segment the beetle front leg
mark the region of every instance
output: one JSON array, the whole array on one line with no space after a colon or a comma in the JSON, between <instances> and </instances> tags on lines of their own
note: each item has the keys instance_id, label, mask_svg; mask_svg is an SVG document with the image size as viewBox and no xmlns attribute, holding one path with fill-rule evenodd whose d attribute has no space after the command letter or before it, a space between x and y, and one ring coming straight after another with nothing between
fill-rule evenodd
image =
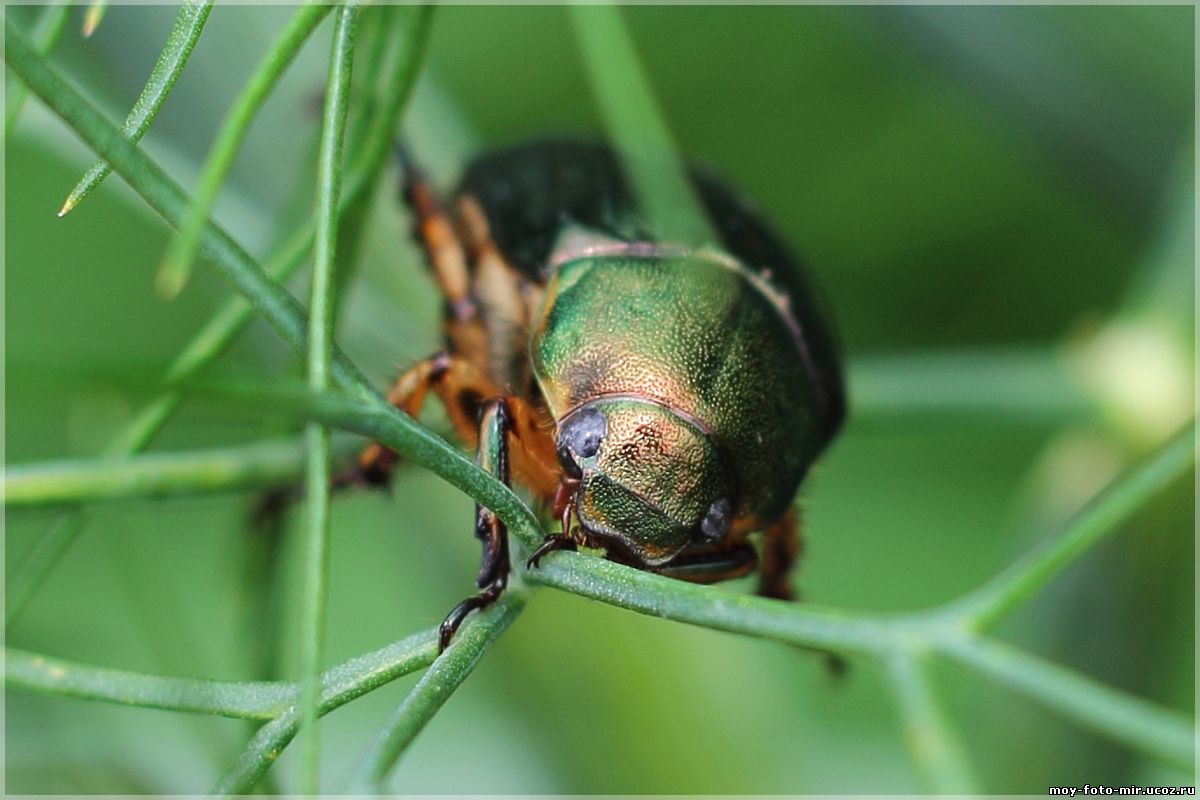
<instances>
[{"instance_id":1,"label":"beetle front leg","mask_svg":"<svg viewBox=\"0 0 1200 800\"><path fill-rule=\"evenodd\" d=\"M483 548L480 570L475 583L482 591L458 604L447 616L439 628L439 652L444 651L464 619L471 611L485 608L495 602L506 588L510 565L507 528L494 512L477 503L475 519L475 536L481 541ZM490 399L484 406L480 420L477 453L477 464L506 485L510 485L509 452L509 438L512 428L508 404L504 398Z\"/></svg>"},{"instance_id":2,"label":"beetle front leg","mask_svg":"<svg viewBox=\"0 0 1200 800\"><path fill-rule=\"evenodd\" d=\"M573 494L579 486L579 480L567 477L560 482L554 494L552 509L554 517L560 521L561 528L559 533L548 535L526 561L526 568L535 569L542 558L552 552L563 550L576 551L579 543L576 537L572 535L570 522L574 509Z\"/></svg>"}]
</instances>

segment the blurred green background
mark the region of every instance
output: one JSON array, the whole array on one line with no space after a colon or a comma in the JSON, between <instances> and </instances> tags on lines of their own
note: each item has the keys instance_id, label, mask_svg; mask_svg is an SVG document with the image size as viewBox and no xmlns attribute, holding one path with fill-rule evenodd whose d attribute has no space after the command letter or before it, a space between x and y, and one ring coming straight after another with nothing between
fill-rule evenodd
<instances>
[{"instance_id":1,"label":"blurred green background","mask_svg":"<svg viewBox=\"0 0 1200 800\"><path fill-rule=\"evenodd\" d=\"M864 373L893 355L975 349L1052 348L1089 339L1115 318L1161 336L1181 379L1165 407L1193 408L1193 8L1096 7L638 7L624 13L681 150L745 188L806 260L835 310L849 360ZM834 681L818 659L787 648L648 618L549 590L541 592L403 759L391 787L401 792L522 793L906 793L918 790L882 674L865 661ZM1181 420L1113 409L1102 421L879 413L857 414L804 488L809 550L798 577L809 602L861 610L914 610L956 597L1006 566ZM33 99L5 149L7 463L95 454L137 410L170 360L229 290L203 265L181 298L164 303L152 288L169 230L115 177L64 221L53 214L92 156ZM105 505L8 636L9 645L85 662L161 673L241 679L252 675L239 598L252 496ZM1194 700L1194 499L1190 480L1164 494L1003 628L1005 638L1104 681L1191 714ZM417 154L447 187L473 151L548 134L601 134L600 120L562 8L448 6L436 12L427 68L405 126ZM470 533L471 501L426 473L404 469L391 496L344 496L334 508L328 662L340 661L437 622L469 590L479 550ZM246 724L6 691L8 792L193 793L207 791L250 735ZM957 667L937 670L938 686L989 792L1043 794L1048 784L1186 783L1195 779L1093 736ZM326 21L258 118L216 214L256 255L264 255L308 209L330 22ZM438 346L438 302L425 277L389 172L376 208L338 337L377 383ZM191 61L143 146L189 187L226 109L289 9L217 6ZM131 106L175 17L172 7L113 7L92 40L81 41L75 17L53 57L116 120ZM323 721L326 785L336 791L412 677L356 701ZM155 450L251 440L283 430L208 406L187 406L155 443ZM299 374L294 357L258 322L228 356L224 368L257 375ZM296 676L297 525L283 548L284 635L278 674ZM6 559L11 566L48 527L51 513L7 513ZM291 751L273 771L284 790L296 785ZM33 8L10 8L9 22L28 27Z\"/></svg>"}]
</instances>

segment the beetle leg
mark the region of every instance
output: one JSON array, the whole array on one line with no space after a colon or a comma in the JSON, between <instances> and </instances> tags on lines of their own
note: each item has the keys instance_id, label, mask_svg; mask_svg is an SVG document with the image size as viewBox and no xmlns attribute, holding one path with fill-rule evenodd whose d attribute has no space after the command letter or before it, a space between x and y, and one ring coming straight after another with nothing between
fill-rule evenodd
<instances>
[{"instance_id":1,"label":"beetle leg","mask_svg":"<svg viewBox=\"0 0 1200 800\"><path fill-rule=\"evenodd\" d=\"M716 548L683 552L667 563L651 569L652 571L677 579L695 583L715 583L741 577L750 573L754 568L758 560L753 547L744 541Z\"/></svg>"},{"instance_id":2,"label":"beetle leg","mask_svg":"<svg viewBox=\"0 0 1200 800\"><path fill-rule=\"evenodd\" d=\"M487 364L487 334L476 302L471 293L471 280L466 249L457 232L454 223L437 193L422 171L403 152L401 158L404 175L402 192L404 200L415 217L414 234L424 249L431 274L446 304L445 333L450 348L481 368Z\"/></svg>"},{"instance_id":3,"label":"beetle leg","mask_svg":"<svg viewBox=\"0 0 1200 800\"><path fill-rule=\"evenodd\" d=\"M759 590L758 594L765 597L786 600L796 599L790 579L790 572L801 551L802 543L799 517L794 507L768 528L763 535Z\"/></svg>"},{"instance_id":4,"label":"beetle leg","mask_svg":"<svg viewBox=\"0 0 1200 800\"><path fill-rule=\"evenodd\" d=\"M440 352L408 368L393 382L387 394L388 402L415 419L431 389L438 396L456 430L468 446L476 445L480 417L486 398L504 396L502 390L466 360ZM549 498L560 478L554 451L554 441L534 407L519 398L509 397L510 426L517 446L513 454L514 472L540 498ZM363 450L354 468L333 480L336 487L351 485L386 486L398 457L394 452L376 442Z\"/></svg>"},{"instance_id":5,"label":"beetle leg","mask_svg":"<svg viewBox=\"0 0 1200 800\"><path fill-rule=\"evenodd\" d=\"M483 546L481 566L475 583L482 591L458 604L447 616L439 628L439 652L445 649L466 616L473 610L486 608L498 599L506 587L510 566L507 527L489 508L476 504L475 534ZM477 460L478 465L508 486L510 482L509 465L509 437L512 431L508 402L503 398L496 398L485 403L479 425Z\"/></svg>"},{"instance_id":6,"label":"beetle leg","mask_svg":"<svg viewBox=\"0 0 1200 800\"><path fill-rule=\"evenodd\" d=\"M401 159L404 173L402 193L405 202L415 216L415 235L423 247L436 284L456 317L469 317L477 313L469 294L469 276L465 249L438 195L421 170L408 157Z\"/></svg>"},{"instance_id":7,"label":"beetle leg","mask_svg":"<svg viewBox=\"0 0 1200 800\"><path fill-rule=\"evenodd\" d=\"M430 386L444 379L455 361L444 352L440 352L412 366L393 381L387 393L388 402L402 412L416 419ZM375 442L362 451L354 468L334 479L335 487L359 484L376 487L387 486L397 458L395 452Z\"/></svg>"},{"instance_id":8,"label":"beetle leg","mask_svg":"<svg viewBox=\"0 0 1200 800\"><path fill-rule=\"evenodd\" d=\"M542 558L552 552L565 550L573 552L577 550L576 540L566 533L558 533L547 536L540 545L529 557L526 561L526 568L535 570Z\"/></svg>"},{"instance_id":9,"label":"beetle leg","mask_svg":"<svg viewBox=\"0 0 1200 800\"><path fill-rule=\"evenodd\" d=\"M564 477L556 488L551 509L554 516L560 521L561 527L560 532L547 536L526 561L526 567L530 569L536 568L541 558L550 553L561 550L576 551L580 542L578 533L572 534L570 522L574 511L573 496L579 485L578 479Z\"/></svg>"},{"instance_id":10,"label":"beetle leg","mask_svg":"<svg viewBox=\"0 0 1200 800\"><path fill-rule=\"evenodd\" d=\"M637 556L614 541L582 533L583 542L577 542L577 536L568 533L564 523L563 532L546 537L542 544L527 561L527 568L535 568L539 560L549 553L560 550L576 550L578 544L604 549L607 560L684 581L706 584L720 582L744 576L753 571L758 561L758 557L752 545L743 540L728 542L706 547L686 550L664 564L653 566L646 564Z\"/></svg>"}]
</instances>

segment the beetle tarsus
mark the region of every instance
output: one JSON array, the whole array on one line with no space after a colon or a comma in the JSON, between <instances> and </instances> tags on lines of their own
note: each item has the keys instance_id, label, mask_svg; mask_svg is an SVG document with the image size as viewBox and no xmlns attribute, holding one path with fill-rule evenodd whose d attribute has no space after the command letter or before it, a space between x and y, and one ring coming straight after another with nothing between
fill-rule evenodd
<instances>
[{"instance_id":1,"label":"beetle tarsus","mask_svg":"<svg viewBox=\"0 0 1200 800\"><path fill-rule=\"evenodd\" d=\"M482 592L461 602L451 610L439 628L439 653L445 650L466 616L472 611L488 607L498 599L506 588L510 564L506 525L489 509L477 503L476 508L475 534L483 546L480 570L476 582ZM479 425L477 460L478 465L506 485L510 485L509 450L508 438L512 431L512 420L508 404L504 398L498 397L486 402L482 409Z\"/></svg>"},{"instance_id":2,"label":"beetle tarsus","mask_svg":"<svg viewBox=\"0 0 1200 800\"><path fill-rule=\"evenodd\" d=\"M493 604L501 595L506 587L507 581L507 573L499 577L489 586L477 595L467 598L455 606L446 617L439 627L439 654L444 652L465 618L472 610L481 610Z\"/></svg>"},{"instance_id":3,"label":"beetle tarsus","mask_svg":"<svg viewBox=\"0 0 1200 800\"><path fill-rule=\"evenodd\" d=\"M558 533L547 537L543 542L526 561L526 568L531 569L537 568L540 559L552 552L563 550L572 551L577 551L577 544L574 538L565 533Z\"/></svg>"}]
</instances>

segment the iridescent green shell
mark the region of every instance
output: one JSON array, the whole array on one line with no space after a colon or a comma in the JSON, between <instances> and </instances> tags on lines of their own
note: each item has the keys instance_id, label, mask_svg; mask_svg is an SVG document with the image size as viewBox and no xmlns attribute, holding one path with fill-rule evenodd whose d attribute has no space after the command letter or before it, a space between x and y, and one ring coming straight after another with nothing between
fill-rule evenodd
<instances>
[{"instance_id":1,"label":"iridescent green shell","mask_svg":"<svg viewBox=\"0 0 1200 800\"><path fill-rule=\"evenodd\" d=\"M681 412L710 434L732 478L728 486L737 515L771 521L785 510L807 468L825 443L819 393L794 331L766 285L752 280L739 263L720 253L673 254L670 248L627 247L610 253L567 261L558 266L548 285L541 321L531 333L530 350L534 369L551 412L557 420L582 404L606 395L646 398Z\"/></svg>"},{"instance_id":2,"label":"iridescent green shell","mask_svg":"<svg viewBox=\"0 0 1200 800\"><path fill-rule=\"evenodd\" d=\"M713 440L724 487L707 478L690 484L656 468L656 479L675 481L680 497L677 518L691 516L718 491L732 492L736 516L744 522L769 523L785 511L809 467L833 437L843 420L845 402L840 360L831 326L799 266L747 202L708 177L693 172L693 183L721 240L711 248L697 251L659 240L633 203L616 159L606 147L543 142L488 156L472 164L460 190L474 198L486 214L493 238L507 261L546 290L540 316L529 334L529 355L546 403L555 420L600 397L643 399L674 410Z\"/></svg>"}]
</instances>

